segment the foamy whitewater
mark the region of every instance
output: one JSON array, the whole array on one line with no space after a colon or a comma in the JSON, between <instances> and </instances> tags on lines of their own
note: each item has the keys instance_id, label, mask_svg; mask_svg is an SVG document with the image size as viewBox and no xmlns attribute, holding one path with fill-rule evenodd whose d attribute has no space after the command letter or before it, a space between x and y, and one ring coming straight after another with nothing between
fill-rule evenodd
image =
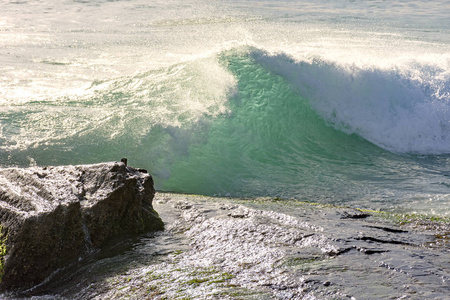
<instances>
[{"instance_id":1,"label":"foamy whitewater","mask_svg":"<svg viewBox=\"0 0 450 300\"><path fill-rule=\"evenodd\" d=\"M319 1L189 0L71 1L43 0L39 1L1 1L0 6L0 161L1 167L18 166L79 164L118 160L126 156L131 165L149 169L159 190L208 195L253 197L269 196L392 211L447 215L450 211L450 7L449 1Z\"/></svg>"}]
</instances>

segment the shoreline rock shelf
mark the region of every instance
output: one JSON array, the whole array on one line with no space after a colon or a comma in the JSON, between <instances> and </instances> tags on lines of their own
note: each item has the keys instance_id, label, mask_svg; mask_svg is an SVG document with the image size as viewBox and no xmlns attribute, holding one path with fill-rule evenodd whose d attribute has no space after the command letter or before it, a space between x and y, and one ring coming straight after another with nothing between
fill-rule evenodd
<instances>
[{"instance_id":1,"label":"shoreline rock shelf","mask_svg":"<svg viewBox=\"0 0 450 300\"><path fill-rule=\"evenodd\" d=\"M144 170L128 167L124 161L91 165L0 169L0 255L2 259L3 275L1 299L25 299L42 296L47 299L181 299L349 299L353 297L368 299L402 298L415 299L446 299L450 289L449 237L450 221L447 217L411 215L369 211L346 207L266 197L246 199L213 197L159 192L155 195L152 177ZM166 226L165 231L151 232L163 229L163 219Z\"/></svg>"},{"instance_id":2,"label":"shoreline rock shelf","mask_svg":"<svg viewBox=\"0 0 450 300\"><path fill-rule=\"evenodd\" d=\"M30 288L40 283L57 270L77 262L93 252L100 250L110 243L151 231L162 230L164 225L158 214L154 211L152 203L155 193L153 181L151 175L127 166L121 162L111 162L91 165L49 167L9 168L0 170L0 219L2 232L1 245L6 251L1 258L1 270L2 276L0 286L2 291Z\"/></svg>"},{"instance_id":3,"label":"shoreline rock shelf","mask_svg":"<svg viewBox=\"0 0 450 300\"><path fill-rule=\"evenodd\" d=\"M152 202L166 225L165 230L141 236L126 251L94 261L80 270L76 276L69 272L42 286L30 296L41 296L64 300L143 299L329 299L337 300L360 299L448 299L450 288L450 271L448 234L450 223L446 216L439 220L423 216L360 210L355 208L266 197L260 198L228 198L158 192ZM25 299L6 295L5 300Z\"/></svg>"}]
</instances>

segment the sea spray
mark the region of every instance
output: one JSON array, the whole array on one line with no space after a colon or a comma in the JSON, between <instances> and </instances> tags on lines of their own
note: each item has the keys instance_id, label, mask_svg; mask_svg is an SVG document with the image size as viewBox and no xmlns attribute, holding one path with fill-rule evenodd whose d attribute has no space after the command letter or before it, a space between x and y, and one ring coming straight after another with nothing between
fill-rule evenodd
<instances>
[{"instance_id":1,"label":"sea spray","mask_svg":"<svg viewBox=\"0 0 450 300\"><path fill-rule=\"evenodd\" d=\"M169 161L162 161L158 166L170 165L170 152L185 151L188 135L181 136L176 130L192 132L197 127L201 126L201 119L223 113L228 109L224 104L228 95L232 92L234 80L232 76L210 58L135 75L94 82L82 93L77 95L68 95L17 105L11 104L2 116L2 128L1 161L5 164L27 165L29 157L44 165L115 160L123 156L135 157L135 161L147 167L150 162L160 159L164 153ZM199 136L190 136L198 140Z\"/></svg>"},{"instance_id":2,"label":"sea spray","mask_svg":"<svg viewBox=\"0 0 450 300\"><path fill-rule=\"evenodd\" d=\"M387 70L374 67L361 68L354 65L346 65L318 60L310 62L298 61L284 54L270 55L263 51L256 50L251 53L256 61L272 72L281 76L301 95L308 99L315 111L319 114L330 124L338 129L348 133L355 133L383 148L392 151L402 153L433 154L450 154L450 75L446 70L434 65L422 65L412 62L403 69L395 66Z\"/></svg>"},{"instance_id":3,"label":"sea spray","mask_svg":"<svg viewBox=\"0 0 450 300\"><path fill-rule=\"evenodd\" d=\"M318 1L314 2L226 1L153 1L151 6L144 0L119 1L67 2L44 0L39 7L30 2L5 2L0 4L4 17L0 22L0 164L4 167L15 166L77 164L119 160L123 156L153 174L158 189L213 195L217 194L254 197L260 195L350 204L373 209L416 210L428 213L448 213L449 193L449 46L448 5L441 1L420 2L408 0L401 3L382 1L362 2Z\"/></svg>"},{"instance_id":4,"label":"sea spray","mask_svg":"<svg viewBox=\"0 0 450 300\"><path fill-rule=\"evenodd\" d=\"M302 61L286 54L275 54L253 47L238 47L216 55L134 75L95 81L82 93L13 105L2 115L2 145L1 160L3 165L52 165L116 160L124 156L133 158L133 164L146 168L154 174L157 189L210 195L261 196L307 199L336 203L357 203L363 207L390 209L401 206L407 210L431 203L446 203L449 180L446 174L447 156L418 156L395 152L446 153L448 140L445 74L434 69L434 84L420 85L417 78L408 77L399 71L344 66L322 60Z\"/></svg>"},{"instance_id":5,"label":"sea spray","mask_svg":"<svg viewBox=\"0 0 450 300\"><path fill-rule=\"evenodd\" d=\"M169 212L177 217L166 219L177 234L166 231L129 245L85 266L63 271L68 275L47 284L48 298L77 298L164 297L219 297L288 298L290 288L304 287L311 297L378 297L443 298L448 292L447 256L431 252L448 246L448 229L424 220L442 219L450 213L449 93L450 47L450 7L447 0L361 1L320 0L314 1L183 0L73 1L0 1L0 166L5 167L95 163L128 157L130 164L149 170L159 190L242 197L239 209L225 198L161 194ZM297 230L265 217L285 214L302 218L307 222L320 222L329 243L346 242L341 255L328 258L318 255L317 248L288 249L277 241L257 236L271 223L279 236ZM226 240L239 254L247 248L246 235L260 246L255 255L274 252L287 254L275 267L272 260L252 261L257 264L227 264L249 280L245 289L238 275L210 265L207 260L224 257L228 246L221 247ZM349 213L340 214L335 205L407 213L396 222L408 223L412 212L424 213L393 235L394 226L366 223L347 237L340 235L348 230L347 222L365 222L364 216L377 214L344 209ZM223 215L197 227L187 241L185 222L178 222L181 215L206 219L205 215ZM250 210L267 210L267 216L253 219ZM248 222L250 216L262 230L239 226ZM198 198L207 206L199 215L194 212ZM309 215L301 201L317 202ZM207 268L196 268L194 257L206 262ZM225 221L235 221L236 227L219 227ZM175 205L169 204L170 198L182 200ZM237 257L232 250L228 261ZM190 246L199 244L198 252ZM253 278L262 279L253 285Z\"/></svg>"},{"instance_id":6,"label":"sea spray","mask_svg":"<svg viewBox=\"0 0 450 300\"><path fill-rule=\"evenodd\" d=\"M390 204L383 199L396 198L395 205L410 197L412 191L421 192L414 197L419 203L438 191L442 194L437 201L445 201L445 186L439 183L448 181L438 172L433 179L422 180L422 173L439 161L446 162L446 157L422 159L417 160L417 156L393 154L378 147L359 136L351 133L354 128L334 122L333 118L323 118L315 108L314 98L304 96L309 92L319 94L326 88L326 81L321 81L322 86L293 85L293 81L299 73L307 80L318 80L318 74L330 73L326 78L332 84L340 79L345 72L323 62L314 64L300 63L284 55L271 56L266 52L253 48L239 48L222 54L222 64L232 72L237 79L237 92L227 101L230 113L216 117L207 129L207 141L190 145L188 154L175 160L170 179L165 182L163 189L177 191L188 191L193 193L244 196L262 196L266 195L304 199L320 197L321 201L349 203L370 201L375 206L390 209ZM346 98L335 91L335 100L345 102ZM287 67L280 72L275 63ZM430 180L438 183L429 189ZM353 105L348 104L347 108L351 110ZM354 111L356 118L359 111Z\"/></svg>"}]
</instances>

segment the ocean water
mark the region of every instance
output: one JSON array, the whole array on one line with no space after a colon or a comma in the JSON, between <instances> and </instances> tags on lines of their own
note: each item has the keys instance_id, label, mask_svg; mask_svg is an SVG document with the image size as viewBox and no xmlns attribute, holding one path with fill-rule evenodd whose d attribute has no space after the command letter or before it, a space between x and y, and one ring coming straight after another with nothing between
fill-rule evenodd
<instances>
[{"instance_id":1,"label":"ocean water","mask_svg":"<svg viewBox=\"0 0 450 300\"><path fill-rule=\"evenodd\" d=\"M148 169L153 176L158 190L213 195L244 197L271 196L391 211L446 215L450 214L450 17L450 3L446 1L363 1L328 0L316 1L235 0L171 0L159 1L65 0L17 1L0 2L0 166L60 165L117 161L126 156L130 165Z\"/></svg>"}]
</instances>

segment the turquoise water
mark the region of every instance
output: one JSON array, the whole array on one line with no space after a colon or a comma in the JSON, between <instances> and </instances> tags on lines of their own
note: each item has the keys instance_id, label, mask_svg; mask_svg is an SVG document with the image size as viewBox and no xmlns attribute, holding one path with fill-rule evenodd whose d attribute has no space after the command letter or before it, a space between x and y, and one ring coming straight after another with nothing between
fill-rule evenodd
<instances>
[{"instance_id":1,"label":"turquoise water","mask_svg":"<svg viewBox=\"0 0 450 300\"><path fill-rule=\"evenodd\" d=\"M3 167L16 166L78 164L115 160L127 157L131 165L146 168L153 174L158 190L228 196L270 196L394 211L411 211L449 215L450 204L450 6L447 2L330 1L309 2L293 1L152 1L128 1L51 1L2 3L3 18L0 23L0 163Z\"/></svg>"}]
</instances>

